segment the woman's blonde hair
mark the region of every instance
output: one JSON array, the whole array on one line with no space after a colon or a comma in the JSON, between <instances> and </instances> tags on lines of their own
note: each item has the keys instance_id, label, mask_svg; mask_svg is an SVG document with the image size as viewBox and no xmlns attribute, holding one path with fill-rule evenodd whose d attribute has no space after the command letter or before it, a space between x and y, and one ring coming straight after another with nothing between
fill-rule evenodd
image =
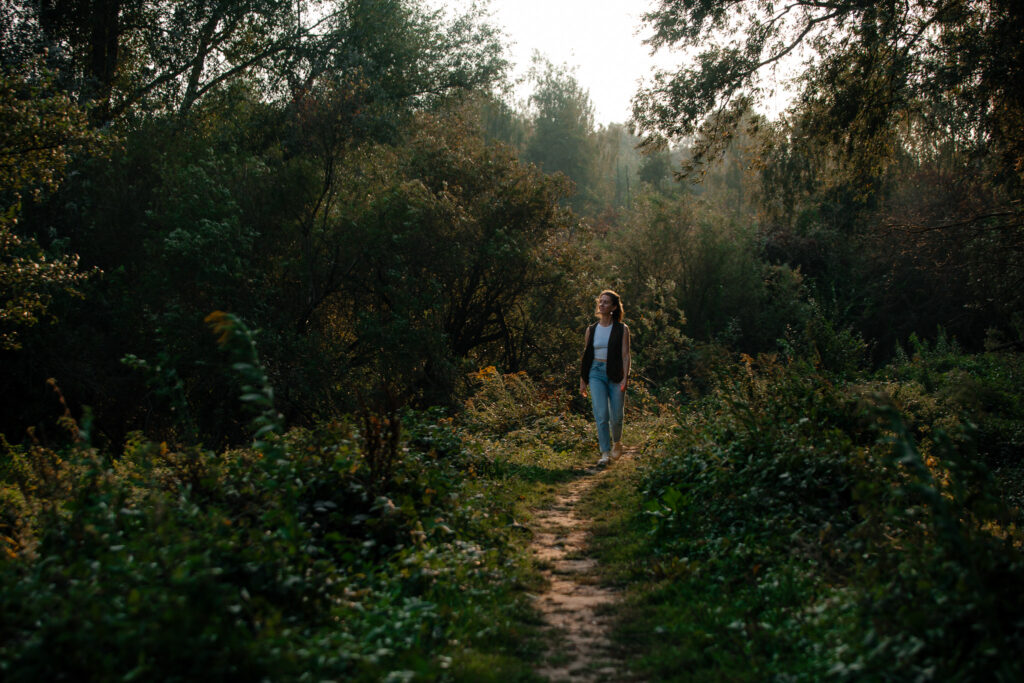
<instances>
[{"instance_id":1,"label":"woman's blonde hair","mask_svg":"<svg viewBox=\"0 0 1024 683\"><path fill-rule=\"evenodd\" d=\"M614 322L621 322L624 317L624 308L621 302L621 297L615 291L608 289L604 290L596 297L595 302L599 304L601 296L608 295L612 300L615 307L611 315ZM600 316L600 311L596 307L595 311L595 315Z\"/></svg>"}]
</instances>

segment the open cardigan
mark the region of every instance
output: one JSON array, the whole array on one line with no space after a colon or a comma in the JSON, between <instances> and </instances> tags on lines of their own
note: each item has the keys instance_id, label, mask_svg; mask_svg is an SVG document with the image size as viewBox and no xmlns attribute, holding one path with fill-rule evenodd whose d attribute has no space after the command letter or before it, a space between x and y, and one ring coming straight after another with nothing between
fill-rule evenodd
<instances>
[{"instance_id":1,"label":"open cardigan","mask_svg":"<svg viewBox=\"0 0 1024 683\"><path fill-rule=\"evenodd\" d=\"M625 325L617 321L613 321L608 344L607 375L611 382L622 382L624 375L624 371L622 359L622 343ZM599 323L595 322L588 328L587 341L581 363L581 377L584 383L589 383L589 374L594 358L594 334Z\"/></svg>"}]
</instances>

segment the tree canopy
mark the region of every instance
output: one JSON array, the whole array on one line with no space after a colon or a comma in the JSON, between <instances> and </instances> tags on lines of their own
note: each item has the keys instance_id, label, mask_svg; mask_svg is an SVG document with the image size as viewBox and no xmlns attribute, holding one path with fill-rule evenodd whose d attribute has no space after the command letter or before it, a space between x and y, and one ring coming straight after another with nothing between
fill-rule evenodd
<instances>
[{"instance_id":1,"label":"tree canopy","mask_svg":"<svg viewBox=\"0 0 1024 683\"><path fill-rule=\"evenodd\" d=\"M29 54L46 54L52 68L61 73L65 88L92 106L94 121L103 124L133 114L164 112L187 113L203 97L241 78L258 84L268 97L300 99L321 78L340 71L379 83L382 89L411 98L438 96L454 87L471 87L492 80L503 67L496 33L471 14L447 22L441 12L425 12L419 4L395 0L201 0L189 3L166 0L98 0L29 2L18 0L4 5L6 28L0 35L8 66L18 64Z\"/></svg>"},{"instance_id":2,"label":"tree canopy","mask_svg":"<svg viewBox=\"0 0 1024 683\"><path fill-rule=\"evenodd\" d=\"M1024 78L1020 27L1024 21L1020 3L1009 0L901 0L894 2L844 0L776 2L769 0L663 0L644 18L653 32L647 42L653 48L678 48L695 57L695 64L672 72L662 71L634 98L634 121L649 145L665 138L678 141L699 132L698 157L714 153L737 122L741 111L769 91L769 76L784 77L793 70L801 86L793 111L805 122L799 133L835 144L845 156L868 166L893 155L892 137L916 132L926 149L932 135L980 154L993 154L1000 161L992 172L1003 182L1019 184L1024 163Z\"/></svg>"}]
</instances>

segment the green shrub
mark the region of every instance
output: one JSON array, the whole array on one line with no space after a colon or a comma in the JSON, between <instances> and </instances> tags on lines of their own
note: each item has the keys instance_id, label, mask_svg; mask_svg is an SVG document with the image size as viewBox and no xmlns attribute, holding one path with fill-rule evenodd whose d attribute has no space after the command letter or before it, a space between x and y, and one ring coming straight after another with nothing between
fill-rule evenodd
<instances>
[{"instance_id":1,"label":"green shrub","mask_svg":"<svg viewBox=\"0 0 1024 683\"><path fill-rule=\"evenodd\" d=\"M645 643L639 665L655 673L683 655L695 680L1016 680L1023 674L1016 653L1024 644L1024 603L1015 587L1024 579L1019 510L1010 507L976 446L983 443L968 410L969 402L953 398L967 393L993 401L994 360L961 358L925 385L921 366L895 370L918 379L842 385L805 362L749 357L718 377L714 390L681 416L676 440L644 470L639 481L649 536L641 555L644 598L629 612L635 624L657 632L636 636ZM977 376L982 392L953 379L975 363L988 363L993 377ZM1003 402L1000 417L1020 425L1010 402Z\"/></svg>"},{"instance_id":2,"label":"green shrub","mask_svg":"<svg viewBox=\"0 0 1024 683\"><path fill-rule=\"evenodd\" d=\"M517 586L527 568L519 550L509 545L498 502L463 494L472 455L454 448L456 433L432 414L405 414L411 438L401 438L391 470L375 469L366 434L344 421L291 431L282 438L264 434L268 448L216 453L199 449L177 451L135 435L119 458L109 458L80 443L58 453L34 447L3 446L4 536L13 539L0 566L0 660L6 681L133 678L249 680L316 679L379 680L396 671L436 678L466 647L498 656L523 640L522 625L530 616ZM53 468L34 471L27 464L45 454ZM444 449L423 447L429 436Z\"/></svg>"}]
</instances>

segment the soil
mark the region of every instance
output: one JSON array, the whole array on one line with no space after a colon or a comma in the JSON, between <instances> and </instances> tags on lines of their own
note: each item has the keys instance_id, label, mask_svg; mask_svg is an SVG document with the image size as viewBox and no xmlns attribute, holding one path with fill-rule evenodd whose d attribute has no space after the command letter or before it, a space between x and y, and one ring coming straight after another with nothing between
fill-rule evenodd
<instances>
[{"instance_id":1,"label":"soil","mask_svg":"<svg viewBox=\"0 0 1024 683\"><path fill-rule=\"evenodd\" d=\"M589 553L587 543L588 521L576 513L577 505L589 489L605 476L614 475L616 460L607 467L583 470L580 477L571 482L549 507L536 511L532 525L534 533L532 548L548 580L548 590L537 596L536 603L551 632L549 651L537 672L552 681L595 682L624 680L628 678L621 663L614 655L609 638L612 617L609 608L618 598L618 590L600 584L597 574L597 562ZM621 458L633 457L633 453L627 447Z\"/></svg>"}]
</instances>

